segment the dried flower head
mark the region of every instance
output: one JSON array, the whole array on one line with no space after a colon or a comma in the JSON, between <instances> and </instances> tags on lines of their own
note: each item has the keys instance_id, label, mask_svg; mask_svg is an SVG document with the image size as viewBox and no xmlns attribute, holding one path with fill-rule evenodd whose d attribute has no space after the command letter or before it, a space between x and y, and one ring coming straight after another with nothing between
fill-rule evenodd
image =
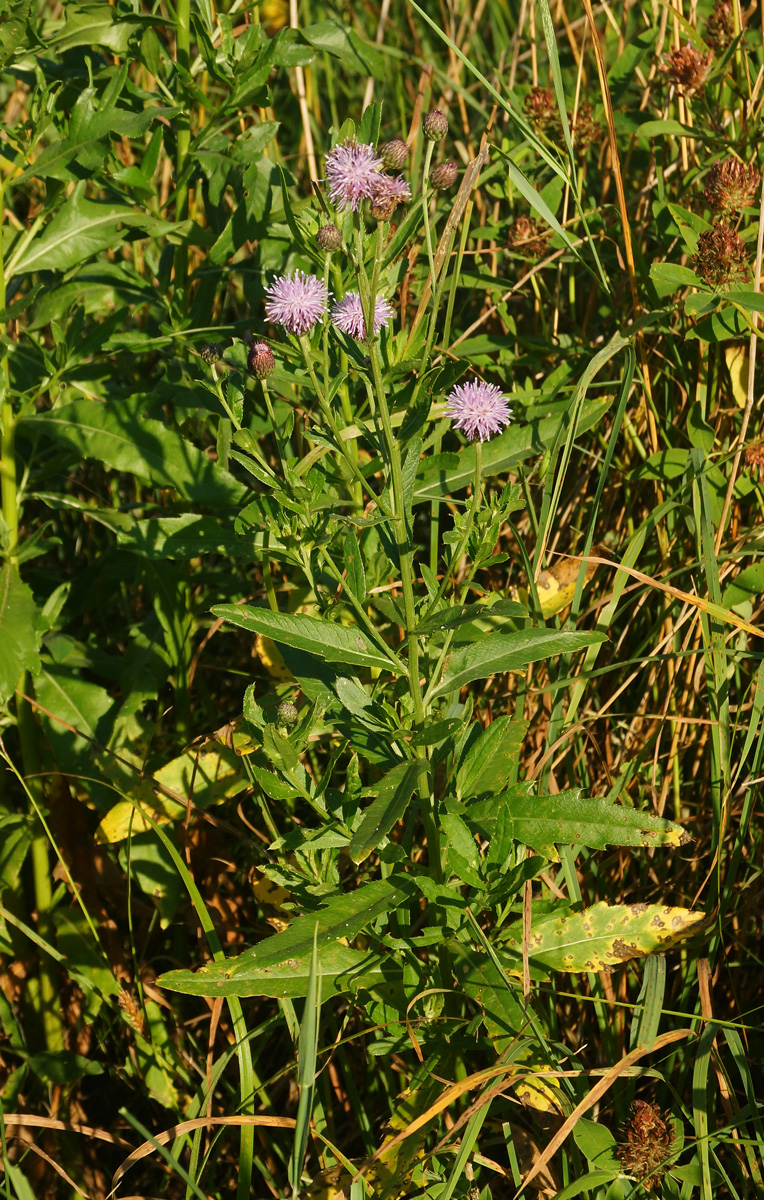
<instances>
[{"instance_id":1,"label":"dried flower head","mask_svg":"<svg viewBox=\"0 0 764 1200\"><path fill-rule=\"evenodd\" d=\"M362 200L371 198L378 173L383 168L383 159L377 155L372 144L359 143L354 140L347 140L340 146L335 147L325 158L325 172L330 200L342 211L348 209L357 210Z\"/></svg>"},{"instance_id":2,"label":"dried flower head","mask_svg":"<svg viewBox=\"0 0 764 1200\"><path fill-rule=\"evenodd\" d=\"M331 320L335 327L358 342L368 340L365 320L360 295L356 292L349 292L342 300L335 303L331 313ZM388 300L378 296L375 301L373 335L376 336L381 328L387 325L393 315L393 310Z\"/></svg>"},{"instance_id":3,"label":"dried flower head","mask_svg":"<svg viewBox=\"0 0 764 1200\"><path fill-rule=\"evenodd\" d=\"M299 714L296 706L292 701L286 700L280 703L277 710L277 720L279 725L286 726L291 726L297 721Z\"/></svg>"},{"instance_id":4,"label":"dried flower head","mask_svg":"<svg viewBox=\"0 0 764 1200\"><path fill-rule=\"evenodd\" d=\"M441 163L432 169L429 176L429 181L432 187L437 190L447 190L453 186L458 176L458 164L454 161L448 160Z\"/></svg>"},{"instance_id":5,"label":"dried flower head","mask_svg":"<svg viewBox=\"0 0 764 1200\"><path fill-rule=\"evenodd\" d=\"M401 139L394 139L385 143L380 146L378 152L383 161L385 168L389 169L398 170L404 167L409 157L410 149L407 143Z\"/></svg>"},{"instance_id":6,"label":"dried flower head","mask_svg":"<svg viewBox=\"0 0 764 1200\"><path fill-rule=\"evenodd\" d=\"M552 233L551 229L540 221L526 216L521 216L513 223L508 232L507 243L508 248L527 257L540 257L544 255Z\"/></svg>"},{"instance_id":7,"label":"dried flower head","mask_svg":"<svg viewBox=\"0 0 764 1200\"><path fill-rule=\"evenodd\" d=\"M526 115L537 129L547 131L559 130L559 117L554 95L552 89L534 86L524 99L524 107Z\"/></svg>"},{"instance_id":8,"label":"dried flower head","mask_svg":"<svg viewBox=\"0 0 764 1200\"><path fill-rule=\"evenodd\" d=\"M625 1172L644 1184L647 1189L654 1189L659 1182L674 1139L674 1131L660 1111L659 1106L638 1100L632 1106L632 1117L625 1130L626 1139L618 1148L618 1154Z\"/></svg>"},{"instance_id":9,"label":"dried flower head","mask_svg":"<svg viewBox=\"0 0 764 1200\"><path fill-rule=\"evenodd\" d=\"M593 106L586 102L582 102L579 106L573 126L573 136L576 147L584 153L592 144L601 140L603 130L600 122L595 118Z\"/></svg>"},{"instance_id":10,"label":"dried flower head","mask_svg":"<svg viewBox=\"0 0 764 1200\"><path fill-rule=\"evenodd\" d=\"M507 398L498 386L478 380L455 386L449 394L446 415L454 420L454 427L465 434L471 440L477 439L484 441L503 430L509 423L512 411L507 402Z\"/></svg>"},{"instance_id":11,"label":"dried flower head","mask_svg":"<svg viewBox=\"0 0 764 1200\"><path fill-rule=\"evenodd\" d=\"M721 54L732 42L734 35L734 18L732 0L717 0L706 24L705 41L717 54Z\"/></svg>"},{"instance_id":12,"label":"dried flower head","mask_svg":"<svg viewBox=\"0 0 764 1200\"><path fill-rule=\"evenodd\" d=\"M709 173L707 184L703 194L710 207L722 212L729 213L738 211L752 204L757 194L760 183L760 173L754 163L746 164L734 158L729 158L721 162L714 163Z\"/></svg>"},{"instance_id":13,"label":"dried flower head","mask_svg":"<svg viewBox=\"0 0 764 1200\"><path fill-rule=\"evenodd\" d=\"M291 276L276 277L266 291L268 298L265 309L267 318L274 323L281 325L288 331L299 336L303 335L322 319L327 310L328 300L327 288L322 280L298 270Z\"/></svg>"},{"instance_id":14,"label":"dried flower head","mask_svg":"<svg viewBox=\"0 0 764 1200\"><path fill-rule=\"evenodd\" d=\"M680 92L686 95L701 91L704 85L713 60L713 55L710 51L705 55L694 49L688 41L685 46L675 50L661 63L659 68L669 82L674 84Z\"/></svg>"},{"instance_id":15,"label":"dried flower head","mask_svg":"<svg viewBox=\"0 0 764 1200\"><path fill-rule=\"evenodd\" d=\"M737 284L744 284L750 280L750 269L746 247L736 230L732 229L725 221L720 221L710 230L704 231L699 238L695 256L692 261L693 268L706 284L720 290L729 288Z\"/></svg>"},{"instance_id":16,"label":"dried flower head","mask_svg":"<svg viewBox=\"0 0 764 1200\"><path fill-rule=\"evenodd\" d=\"M408 182L401 176L392 177L382 174L377 176L373 187L370 210L373 217L378 220L386 220L390 218L398 205L407 201L411 198L411 191Z\"/></svg>"},{"instance_id":17,"label":"dried flower head","mask_svg":"<svg viewBox=\"0 0 764 1200\"><path fill-rule=\"evenodd\" d=\"M745 468L761 482L764 477L764 442L759 442L747 447L745 454Z\"/></svg>"},{"instance_id":18,"label":"dried flower head","mask_svg":"<svg viewBox=\"0 0 764 1200\"><path fill-rule=\"evenodd\" d=\"M448 133L448 120L445 114L439 109L435 109L428 113L423 120L423 131L424 135L429 141L438 142L442 140Z\"/></svg>"},{"instance_id":19,"label":"dried flower head","mask_svg":"<svg viewBox=\"0 0 764 1200\"><path fill-rule=\"evenodd\" d=\"M338 228L332 224L327 224L319 228L316 237L316 241L320 249L330 253L341 248L342 244L342 237Z\"/></svg>"},{"instance_id":20,"label":"dried flower head","mask_svg":"<svg viewBox=\"0 0 764 1200\"><path fill-rule=\"evenodd\" d=\"M271 349L266 342L259 341L253 343L249 349L247 363L249 371L257 378L261 380L268 378L275 369L275 358Z\"/></svg>"},{"instance_id":21,"label":"dried flower head","mask_svg":"<svg viewBox=\"0 0 764 1200\"><path fill-rule=\"evenodd\" d=\"M129 1024L138 1035L142 1037L146 1035L146 1024L143 1009L134 993L123 988L121 988L118 997L118 1003L125 1015Z\"/></svg>"}]
</instances>

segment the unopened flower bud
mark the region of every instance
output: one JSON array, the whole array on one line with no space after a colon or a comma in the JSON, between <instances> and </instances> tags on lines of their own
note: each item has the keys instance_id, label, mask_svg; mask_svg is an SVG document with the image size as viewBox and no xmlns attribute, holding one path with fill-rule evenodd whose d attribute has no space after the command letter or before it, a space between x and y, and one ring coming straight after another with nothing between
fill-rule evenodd
<instances>
[{"instance_id":1,"label":"unopened flower bud","mask_svg":"<svg viewBox=\"0 0 764 1200\"><path fill-rule=\"evenodd\" d=\"M432 187L437 190L445 190L451 188L456 181L458 173L458 164L454 161L450 160L442 163L432 169L429 176L429 180Z\"/></svg>"},{"instance_id":2,"label":"unopened flower bud","mask_svg":"<svg viewBox=\"0 0 764 1200\"><path fill-rule=\"evenodd\" d=\"M206 343L201 347L200 356L207 365L213 365L221 359L223 346L217 343Z\"/></svg>"},{"instance_id":3,"label":"unopened flower bud","mask_svg":"<svg viewBox=\"0 0 764 1200\"><path fill-rule=\"evenodd\" d=\"M261 380L268 378L275 369L275 360L272 350L265 342L254 342L249 351L247 363L249 371L257 378Z\"/></svg>"},{"instance_id":4,"label":"unopened flower bud","mask_svg":"<svg viewBox=\"0 0 764 1200\"><path fill-rule=\"evenodd\" d=\"M409 147L406 142L400 139L395 139L385 143L379 147L378 152L383 161L384 165L387 169L400 170L407 162L409 155Z\"/></svg>"},{"instance_id":5,"label":"unopened flower bud","mask_svg":"<svg viewBox=\"0 0 764 1200\"><path fill-rule=\"evenodd\" d=\"M291 726L297 721L299 714L296 705L291 701L284 701L279 704L277 711L277 720L279 725L284 726Z\"/></svg>"},{"instance_id":6,"label":"unopened flower bud","mask_svg":"<svg viewBox=\"0 0 764 1200\"><path fill-rule=\"evenodd\" d=\"M425 116L422 127L425 137L432 142L438 142L442 140L448 132L448 121L446 116L440 109L434 109Z\"/></svg>"},{"instance_id":7,"label":"unopened flower bud","mask_svg":"<svg viewBox=\"0 0 764 1200\"><path fill-rule=\"evenodd\" d=\"M332 224L327 224L318 229L316 240L319 247L326 252L332 252L341 248L342 242L342 237L338 228Z\"/></svg>"}]
</instances>

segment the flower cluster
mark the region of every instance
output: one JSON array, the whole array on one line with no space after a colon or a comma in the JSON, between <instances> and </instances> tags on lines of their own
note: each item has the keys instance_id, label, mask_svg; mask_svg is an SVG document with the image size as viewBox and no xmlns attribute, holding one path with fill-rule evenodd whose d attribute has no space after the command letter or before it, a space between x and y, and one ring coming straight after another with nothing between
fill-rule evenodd
<instances>
[{"instance_id":1,"label":"flower cluster","mask_svg":"<svg viewBox=\"0 0 764 1200\"><path fill-rule=\"evenodd\" d=\"M685 46L675 50L661 63L659 68L669 81L684 95L701 92L713 61L713 53L704 54L694 49L688 41Z\"/></svg>"},{"instance_id":2,"label":"flower cluster","mask_svg":"<svg viewBox=\"0 0 764 1200\"><path fill-rule=\"evenodd\" d=\"M704 231L699 238L695 255L692 261L693 268L706 284L719 290L727 289L749 281L751 272L746 247L738 233L724 221L719 221L712 229Z\"/></svg>"},{"instance_id":3,"label":"flower cluster","mask_svg":"<svg viewBox=\"0 0 764 1200\"><path fill-rule=\"evenodd\" d=\"M363 199L371 202L372 216L379 220L389 219L398 204L411 198L410 186L402 176L391 177L383 173L384 166L403 166L408 155L408 146L400 140L387 143L377 153L372 145L347 139L343 144L336 147L326 156L325 169L329 198L339 211L357 211Z\"/></svg>"},{"instance_id":4,"label":"flower cluster","mask_svg":"<svg viewBox=\"0 0 764 1200\"><path fill-rule=\"evenodd\" d=\"M745 460L745 468L750 471L751 475L756 477L760 484L764 478L764 443L758 442L746 447L744 462Z\"/></svg>"},{"instance_id":5,"label":"flower cluster","mask_svg":"<svg viewBox=\"0 0 764 1200\"><path fill-rule=\"evenodd\" d=\"M452 419L456 429L462 432L471 440L479 439L482 443L494 434L500 433L510 422L512 411L508 405L507 398L498 386L477 380L455 386L447 398L448 402L446 415Z\"/></svg>"},{"instance_id":6,"label":"flower cluster","mask_svg":"<svg viewBox=\"0 0 764 1200\"><path fill-rule=\"evenodd\" d=\"M674 1139L674 1130L667 1123L667 1119L662 1116L658 1105L636 1100L632 1107L632 1117L625 1130L626 1141L618 1147L618 1154L625 1172L643 1184L649 1190L655 1189L665 1168L664 1164L669 1155Z\"/></svg>"},{"instance_id":7,"label":"flower cluster","mask_svg":"<svg viewBox=\"0 0 764 1200\"><path fill-rule=\"evenodd\" d=\"M596 119L592 105L583 101L579 106L573 126L573 136L576 148L583 153L592 145L601 139L603 130L600 121Z\"/></svg>"},{"instance_id":8,"label":"flower cluster","mask_svg":"<svg viewBox=\"0 0 764 1200\"><path fill-rule=\"evenodd\" d=\"M732 42L734 34L733 0L717 0L706 25L705 41L717 54L721 54Z\"/></svg>"},{"instance_id":9,"label":"flower cluster","mask_svg":"<svg viewBox=\"0 0 764 1200\"><path fill-rule=\"evenodd\" d=\"M546 251L551 235L551 229L538 220L525 216L521 216L514 221L508 232L507 241L507 247L511 250L529 257L537 258L543 256Z\"/></svg>"},{"instance_id":10,"label":"flower cluster","mask_svg":"<svg viewBox=\"0 0 764 1200\"><path fill-rule=\"evenodd\" d=\"M525 114L537 130L546 132L555 139L561 133L558 111L552 89L534 86L524 99L524 106Z\"/></svg>"},{"instance_id":11,"label":"flower cluster","mask_svg":"<svg viewBox=\"0 0 764 1200\"><path fill-rule=\"evenodd\" d=\"M714 163L709 173L707 184L703 194L710 207L724 213L733 213L751 205L756 197L760 182L760 174L754 163L745 164L733 157L720 162Z\"/></svg>"}]
</instances>

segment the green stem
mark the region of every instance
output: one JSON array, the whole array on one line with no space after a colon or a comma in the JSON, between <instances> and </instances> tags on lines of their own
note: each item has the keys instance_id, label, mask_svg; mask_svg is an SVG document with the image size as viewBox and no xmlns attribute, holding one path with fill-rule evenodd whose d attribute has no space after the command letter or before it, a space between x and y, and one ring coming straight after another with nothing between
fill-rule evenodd
<instances>
[{"instance_id":1,"label":"green stem","mask_svg":"<svg viewBox=\"0 0 764 1200\"><path fill-rule=\"evenodd\" d=\"M357 461L353 461L345 441L341 436L341 432L319 382L312 362L310 345L305 335L300 335L299 341L305 363L322 413L335 439L337 446L350 470L351 475L360 483L364 489L367 485Z\"/></svg>"},{"instance_id":2,"label":"green stem","mask_svg":"<svg viewBox=\"0 0 764 1200\"><path fill-rule=\"evenodd\" d=\"M189 213L188 183L181 181L184 168L190 145L190 122L188 112L184 110L177 116L176 135L176 174L179 181L176 191L175 202L175 220L179 222L187 220ZM177 17L176 38L176 60L179 67L188 72L190 68L190 46L191 0L178 0L176 13ZM178 245L175 250L174 261L176 294L182 293L184 300L188 273L188 248L184 245Z\"/></svg>"},{"instance_id":3,"label":"green stem","mask_svg":"<svg viewBox=\"0 0 764 1200\"><path fill-rule=\"evenodd\" d=\"M430 271L431 288L434 294L436 283L434 257L432 243L432 237L429 219L429 190L428 186L431 161L435 144L429 140L426 149L423 173L421 196L424 231Z\"/></svg>"},{"instance_id":4,"label":"green stem","mask_svg":"<svg viewBox=\"0 0 764 1200\"><path fill-rule=\"evenodd\" d=\"M404 676L408 673L406 665L395 652L383 640L365 610L362 604L347 585L345 580L325 547L321 548L319 552L329 572L342 589L346 597L374 642L378 647L390 660L393 667Z\"/></svg>"}]
</instances>

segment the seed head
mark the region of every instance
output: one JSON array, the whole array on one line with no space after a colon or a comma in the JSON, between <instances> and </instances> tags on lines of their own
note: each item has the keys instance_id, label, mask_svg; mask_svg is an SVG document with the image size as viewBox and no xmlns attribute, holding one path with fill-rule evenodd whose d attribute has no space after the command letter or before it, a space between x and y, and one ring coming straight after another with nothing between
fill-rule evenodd
<instances>
[{"instance_id":1,"label":"seed head","mask_svg":"<svg viewBox=\"0 0 764 1200\"><path fill-rule=\"evenodd\" d=\"M259 341L252 344L249 350L247 361L249 371L257 378L261 380L268 378L275 369L275 360L272 350L265 342Z\"/></svg>"},{"instance_id":2,"label":"seed head","mask_svg":"<svg viewBox=\"0 0 764 1200\"><path fill-rule=\"evenodd\" d=\"M618 1148L617 1152L625 1172L644 1184L647 1189L652 1190L656 1188L665 1169L664 1164L668 1158L674 1139L674 1131L661 1114L658 1105L636 1100L632 1106L632 1117L625 1130L626 1139Z\"/></svg>"},{"instance_id":3,"label":"seed head","mask_svg":"<svg viewBox=\"0 0 764 1200\"><path fill-rule=\"evenodd\" d=\"M325 158L325 172L330 200L342 211L348 209L357 210L362 200L371 198L378 172L382 169L383 160L376 155L374 148L371 144L359 143L354 140L347 140L343 145L335 147Z\"/></svg>"},{"instance_id":4,"label":"seed head","mask_svg":"<svg viewBox=\"0 0 764 1200\"><path fill-rule=\"evenodd\" d=\"M527 257L539 258L543 256L546 251L548 243L551 237L551 229L538 220L521 215L511 226L508 233L507 244L508 248Z\"/></svg>"},{"instance_id":5,"label":"seed head","mask_svg":"<svg viewBox=\"0 0 764 1200\"><path fill-rule=\"evenodd\" d=\"M454 427L465 434L472 442L477 438L483 442L494 434L499 433L509 424L512 412L508 405L506 396L498 386L478 380L455 386L449 394L446 415L453 419Z\"/></svg>"},{"instance_id":6,"label":"seed head","mask_svg":"<svg viewBox=\"0 0 764 1200\"><path fill-rule=\"evenodd\" d=\"M709 173L707 185L703 194L710 207L724 213L734 213L752 204L757 194L761 178L755 163L745 164L735 158L729 158L721 162L714 163Z\"/></svg>"},{"instance_id":7,"label":"seed head","mask_svg":"<svg viewBox=\"0 0 764 1200\"><path fill-rule=\"evenodd\" d=\"M118 1003L134 1031L140 1036L145 1036L146 1030L144 1012L134 993L123 988L121 988L118 997Z\"/></svg>"},{"instance_id":8,"label":"seed head","mask_svg":"<svg viewBox=\"0 0 764 1200\"><path fill-rule=\"evenodd\" d=\"M734 35L734 20L732 0L717 0L706 24L705 41L717 54L721 54L732 42Z\"/></svg>"},{"instance_id":9,"label":"seed head","mask_svg":"<svg viewBox=\"0 0 764 1200\"><path fill-rule=\"evenodd\" d=\"M524 99L524 108L527 116L537 129L545 131L550 130L559 131L559 117L554 95L551 89L534 86Z\"/></svg>"},{"instance_id":10,"label":"seed head","mask_svg":"<svg viewBox=\"0 0 764 1200\"><path fill-rule=\"evenodd\" d=\"M385 168L389 169L398 170L402 169L408 160L410 149L407 143L401 139L395 139L385 143L379 147L378 152L383 161Z\"/></svg>"},{"instance_id":11,"label":"seed head","mask_svg":"<svg viewBox=\"0 0 764 1200\"><path fill-rule=\"evenodd\" d=\"M299 714L296 705L291 701L286 700L280 703L277 710L277 721L279 725L286 726L291 726L297 721Z\"/></svg>"},{"instance_id":12,"label":"seed head","mask_svg":"<svg viewBox=\"0 0 764 1200\"><path fill-rule=\"evenodd\" d=\"M602 125L594 116L593 105L583 101L579 106L573 128L573 134L576 146L579 151L584 152L593 144L601 139L602 133Z\"/></svg>"},{"instance_id":13,"label":"seed head","mask_svg":"<svg viewBox=\"0 0 764 1200\"><path fill-rule=\"evenodd\" d=\"M760 484L764 475L764 443L758 442L748 447L745 452L745 466L757 479Z\"/></svg>"},{"instance_id":14,"label":"seed head","mask_svg":"<svg viewBox=\"0 0 764 1200\"><path fill-rule=\"evenodd\" d=\"M331 313L331 321L336 328L357 341L368 341L364 315L359 292L349 292L342 300L335 303ZM387 325L393 315L393 310L389 302L382 297L377 297L375 303L373 336L376 336L381 328Z\"/></svg>"},{"instance_id":15,"label":"seed head","mask_svg":"<svg viewBox=\"0 0 764 1200\"><path fill-rule=\"evenodd\" d=\"M696 253L693 259L693 268L706 284L718 290L725 290L737 284L744 284L750 280L750 269L746 247L738 233L722 220L717 223L711 230L704 231L699 237Z\"/></svg>"},{"instance_id":16,"label":"seed head","mask_svg":"<svg viewBox=\"0 0 764 1200\"><path fill-rule=\"evenodd\" d=\"M422 127L425 137L432 142L438 142L442 140L448 132L448 120L445 114L439 109L435 109L428 113L424 118Z\"/></svg>"},{"instance_id":17,"label":"seed head","mask_svg":"<svg viewBox=\"0 0 764 1200\"><path fill-rule=\"evenodd\" d=\"M670 83L674 84L680 92L686 95L702 91L713 60L713 54L710 52L705 55L694 49L688 41L685 46L675 50L660 64L660 69Z\"/></svg>"},{"instance_id":18,"label":"seed head","mask_svg":"<svg viewBox=\"0 0 764 1200\"><path fill-rule=\"evenodd\" d=\"M458 165L455 161L449 160L440 164L432 169L429 176L429 180L432 187L437 190L446 190L452 187L456 181L458 174Z\"/></svg>"},{"instance_id":19,"label":"seed head","mask_svg":"<svg viewBox=\"0 0 764 1200\"><path fill-rule=\"evenodd\" d=\"M316 240L319 247L323 250L330 253L341 248L342 244L342 237L338 228L332 224L327 224L318 229L316 236Z\"/></svg>"},{"instance_id":20,"label":"seed head","mask_svg":"<svg viewBox=\"0 0 764 1200\"><path fill-rule=\"evenodd\" d=\"M409 200L411 196L410 186L403 176L393 177L381 174L376 177L372 192L370 210L372 217L377 220L389 220L399 203L403 203Z\"/></svg>"},{"instance_id":21,"label":"seed head","mask_svg":"<svg viewBox=\"0 0 764 1200\"><path fill-rule=\"evenodd\" d=\"M265 309L267 318L274 323L281 325L288 331L299 336L307 332L322 319L327 310L328 302L328 295L326 286L322 280L298 270L291 276L276 277L266 291L268 298Z\"/></svg>"}]
</instances>

